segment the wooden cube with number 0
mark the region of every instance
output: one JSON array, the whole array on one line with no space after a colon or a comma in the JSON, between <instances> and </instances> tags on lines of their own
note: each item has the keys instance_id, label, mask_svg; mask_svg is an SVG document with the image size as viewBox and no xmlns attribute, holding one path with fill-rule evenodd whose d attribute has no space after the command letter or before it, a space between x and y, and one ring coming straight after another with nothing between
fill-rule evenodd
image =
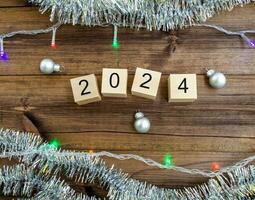
<instances>
[{"instance_id":1,"label":"wooden cube with number 0","mask_svg":"<svg viewBox=\"0 0 255 200\"><path fill-rule=\"evenodd\" d=\"M101 98L98 88L97 80L95 75L94 74L90 74L85 76L74 78L70 80L72 88L74 99L75 102L80 105L86 104L98 101L102 100L101 99Z\"/></svg>"},{"instance_id":2,"label":"wooden cube with number 0","mask_svg":"<svg viewBox=\"0 0 255 200\"><path fill-rule=\"evenodd\" d=\"M132 88L131 90L132 94L138 96L154 100L156 98L161 77L161 72L154 71L140 68L137 68L133 82Z\"/></svg>"},{"instance_id":3,"label":"wooden cube with number 0","mask_svg":"<svg viewBox=\"0 0 255 200\"><path fill-rule=\"evenodd\" d=\"M196 74L170 74L168 81L168 90L169 102L192 102L196 100L197 98L197 79Z\"/></svg>"},{"instance_id":4,"label":"wooden cube with number 0","mask_svg":"<svg viewBox=\"0 0 255 200\"><path fill-rule=\"evenodd\" d=\"M110 97L127 97L127 89L128 73L127 69L117 69L109 68L105 68L103 69L102 78L102 83L101 92L103 96Z\"/></svg>"}]
</instances>

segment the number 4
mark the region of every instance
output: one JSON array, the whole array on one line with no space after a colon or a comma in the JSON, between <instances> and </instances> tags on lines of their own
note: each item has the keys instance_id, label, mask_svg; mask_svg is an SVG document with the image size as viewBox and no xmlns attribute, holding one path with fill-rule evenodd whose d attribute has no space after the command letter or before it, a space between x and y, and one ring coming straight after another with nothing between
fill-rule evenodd
<instances>
[{"instance_id":1,"label":"number 4","mask_svg":"<svg viewBox=\"0 0 255 200\"><path fill-rule=\"evenodd\" d=\"M184 90L184 93L187 93L187 91L189 88L187 86L187 82L185 77L179 86L178 89L179 90Z\"/></svg>"}]
</instances>

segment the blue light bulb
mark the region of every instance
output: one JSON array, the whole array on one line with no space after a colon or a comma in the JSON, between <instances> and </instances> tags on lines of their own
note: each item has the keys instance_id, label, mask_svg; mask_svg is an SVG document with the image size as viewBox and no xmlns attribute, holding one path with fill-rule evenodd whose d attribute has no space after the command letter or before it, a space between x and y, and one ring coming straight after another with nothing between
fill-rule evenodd
<instances>
[{"instance_id":1,"label":"blue light bulb","mask_svg":"<svg viewBox=\"0 0 255 200\"><path fill-rule=\"evenodd\" d=\"M5 51L1 51L0 53L0 57L2 61L7 61L8 59L7 53Z\"/></svg>"},{"instance_id":2,"label":"blue light bulb","mask_svg":"<svg viewBox=\"0 0 255 200\"><path fill-rule=\"evenodd\" d=\"M255 48L255 41L251 40L250 39L249 44L251 47Z\"/></svg>"}]
</instances>

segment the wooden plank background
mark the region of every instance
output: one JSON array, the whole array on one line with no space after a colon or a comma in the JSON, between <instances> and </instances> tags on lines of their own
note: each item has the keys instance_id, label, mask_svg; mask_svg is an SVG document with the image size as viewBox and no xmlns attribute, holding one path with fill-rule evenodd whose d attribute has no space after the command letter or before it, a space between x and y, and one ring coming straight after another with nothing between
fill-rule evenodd
<instances>
[{"instance_id":1,"label":"wooden plank background","mask_svg":"<svg viewBox=\"0 0 255 200\"><path fill-rule=\"evenodd\" d=\"M86 74L95 73L101 81L101 72L103 67L116 67L116 54L111 47L112 37L112 28L94 28L66 25L57 32L57 42L58 48L54 50L50 48L51 34L32 36L18 36L5 40L5 47L9 57L8 63L0 62L0 127L33 131L30 120L46 139L57 138L61 141L61 147L67 149L86 150L91 149L95 151L105 150L117 153L134 153L162 162L166 152L170 152L176 165L192 168L209 169L211 161L217 161L223 166L231 165L241 159L254 154L255 150L255 56L255 50L249 47L238 37L227 36L212 29L197 27L189 28L168 33L163 32L125 29L119 29L120 54L119 59L121 68L129 68L129 94L127 99L109 98L103 98L102 102L79 106L74 103L69 79ZM6 32L23 29L45 28L50 25L48 14L41 15L37 8L27 4L25 0L0 0L0 32ZM164 187L178 188L185 186L190 186L204 182L205 178L152 168L132 160L126 161L121 161L106 159L109 166L113 163L134 178ZM197 73L199 99L191 104L167 104L167 78L170 73ZM157 100L153 101L131 96L130 89L136 66L164 72L161 82ZM236 8L230 12L222 12L207 22L217 24L232 30L255 29L255 4ZM219 90L215 90L209 87L205 74L205 68L211 68L224 72L229 80L226 88ZM46 57L51 58L66 67L65 73L47 76L41 74L38 69L40 61ZM134 114L137 109L143 111L152 123L152 128L149 134L137 134L133 128ZM85 191L101 195L105 194L100 188L87 186ZM79 190L84 190L82 185Z\"/></svg>"}]
</instances>

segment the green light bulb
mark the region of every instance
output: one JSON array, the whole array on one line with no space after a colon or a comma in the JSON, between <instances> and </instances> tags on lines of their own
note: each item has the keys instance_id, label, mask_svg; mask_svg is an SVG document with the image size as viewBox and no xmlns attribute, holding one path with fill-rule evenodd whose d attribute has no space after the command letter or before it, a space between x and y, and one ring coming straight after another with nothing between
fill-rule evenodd
<instances>
[{"instance_id":1,"label":"green light bulb","mask_svg":"<svg viewBox=\"0 0 255 200\"><path fill-rule=\"evenodd\" d=\"M173 166L173 161L171 155L168 153L165 155L164 162L165 167L170 168Z\"/></svg>"},{"instance_id":2,"label":"green light bulb","mask_svg":"<svg viewBox=\"0 0 255 200\"><path fill-rule=\"evenodd\" d=\"M54 148L56 150L59 148L60 144L59 140L55 139L52 139L49 143L49 147L52 148Z\"/></svg>"},{"instance_id":3,"label":"green light bulb","mask_svg":"<svg viewBox=\"0 0 255 200\"><path fill-rule=\"evenodd\" d=\"M113 41L112 46L114 49L118 49L119 47L118 39L116 38L114 38Z\"/></svg>"}]
</instances>

